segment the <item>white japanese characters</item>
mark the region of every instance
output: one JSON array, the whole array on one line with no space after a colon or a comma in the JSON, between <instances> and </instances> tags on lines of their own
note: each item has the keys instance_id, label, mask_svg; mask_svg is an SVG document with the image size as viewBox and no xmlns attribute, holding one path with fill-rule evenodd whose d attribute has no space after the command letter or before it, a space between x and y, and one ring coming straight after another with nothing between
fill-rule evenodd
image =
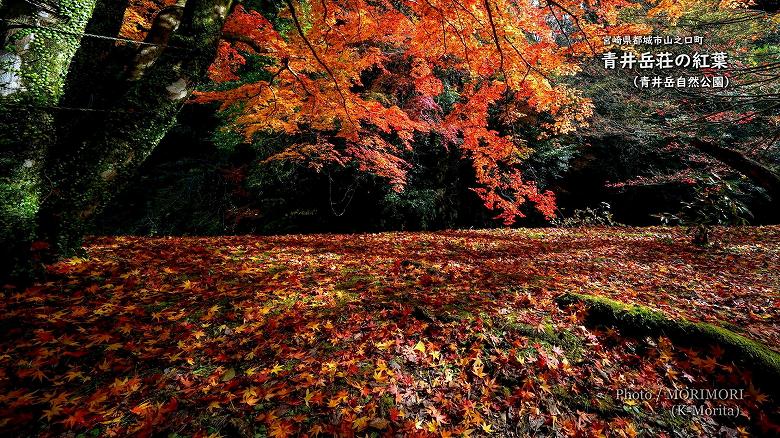
<instances>
[{"instance_id":1,"label":"white japanese characters","mask_svg":"<svg viewBox=\"0 0 780 438\"><path fill-rule=\"evenodd\" d=\"M677 36L663 36L641 35L625 35L623 36L604 36L603 41L604 45L616 44L617 45L680 45L703 44L703 36L687 36L683 37Z\"/></svg>"},{"instance_id":2,"label":"white japanese characters","mask_svg":"<svg viewBox=\"0 0 780 438\"><path fill-rule=\"evenodd\" d=\"M668 72L673 74L661 74L651 75L646 73L634 77L633 83L636 88L726 88L729 84L729 77L727 73L716 75L717 71L725 70L729 68L728 54L722 51L710 53L696 51L692 53L674 53L668 49L660 52L644 51L639 51L629 48L624 51L611 50L602 54L601 59L604 68L608 70L648 70L653 71L678 69L689 69L700 70L702 74L691 76L682 75L678 71ZM700 36L681 37L665 36L608 36L603 39L605 45L637 46L642 45L664 46L701 44L704 39Z\"/></svg>"},{"instance_id":3,"label":"white japanese characters","mask_svg":"<svg viewBox=\"0 0 780 438\"><path fill-rule=\"evenodd\" d=\"M601 54L605 69L614 69L618 68L623 69L658 69L685 68L703 69L708 68L721 70L728 68L728 56L725 52L705 53L694 52L693 54L675 54L668 52L653 53L651 52L643 52L638 56L633 52L625 52L619 55L612 51Z\"/></svg>"}]
</instances>

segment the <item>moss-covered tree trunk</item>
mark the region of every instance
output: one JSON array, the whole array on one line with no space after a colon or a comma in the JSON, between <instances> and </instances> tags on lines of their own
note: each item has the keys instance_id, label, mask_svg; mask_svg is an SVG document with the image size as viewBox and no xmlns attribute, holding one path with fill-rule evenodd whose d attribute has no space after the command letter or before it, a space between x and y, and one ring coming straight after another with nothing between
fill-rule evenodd
<instances>
[{"instance_id":1,"label":"moss-covered tree trunk","mask_svg":"<svg viewBox=\"0 0 780 438\"><path fill-rule=\"evenodd\" d=\"M36 237L36 217L42 202L49 195L48 174L43 170L44 157L56 139L53 121L70 62L80 44L81 36L93 10L95 0L61 0L56 7L35 6L22 0L4 0L0 9L0 38L3 42L0 52L0 243L0 280L19 280L28 276L32 267L30 248Z\"/></svg>"},{"instance_id":2,"label":"moss-covered tree trunk","mask_svg":"<svg viewBox=\"0 0 780 438\"><path fill-rule=\"evenodd\" d=\"M72 61L65 85L65 92L61 100L61 105L66 107L99 110L105 107L105 103L98 100L101 95L106 95L105 90L113 84L121 68L121 59L137 48L126 42L118 42L112 39L91 37L83 39ZM92 16L85 30L88 34L112 37L119 36L130 0L97 0ZM89 117L91 113L83 111L63 111L57 113L57 127L59 131L73 122Z\"/></svg>"},{"instance_id":3,"label":"moss-covered tree trunk","mask_svg":"<svg viewBox=\"0 0 780 438\"><path fill-rule=\"evenodd\" d=\"M117 97L104 100L112 111L100 113L97 119L89 119L77 129L72 129L58 141L56 152L50 155L49 165L56 190L45 202L41 217L41 224L48 241L52 243L58 255L63 256L71 254L79 248L85 226L149 155L173 124L180 109L198 82L202 80L215 55L223 24L231 6L231 0L187 0L177 29L160 49L142 47L124 71L129 73L125 82L109 92Z\"/></svg>"}]
</instances>

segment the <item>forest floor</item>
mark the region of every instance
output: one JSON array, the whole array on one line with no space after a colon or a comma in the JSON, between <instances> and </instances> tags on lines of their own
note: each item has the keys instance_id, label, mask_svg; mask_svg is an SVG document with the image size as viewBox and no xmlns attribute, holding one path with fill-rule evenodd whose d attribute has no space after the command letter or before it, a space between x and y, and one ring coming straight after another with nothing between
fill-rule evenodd
<instances>
[{"instance_id":1,"label":"forest floor","mask_svg":"<svg viewBox=\"0 0 780 438\"><path fill-rule=\"evenodd\" d=\"M21 291L6 285L0 308L0 429L0 435L124 436L131 434L170 436L380 436L384 435L607 436L769 436L777 433L778 395L754 382L751 370L727 359L719 345L684 345L663 336L636 336L588 322L586 307L558 305L556 298L572 291L651 307L674 319L712 322L778 350L780 343L780 226L718 229L716 245L705 250L691 245L682 228L537 229L378 234L192 238L96 237L87 242L87 257L67 260L50 267L51 280ZM743 388L742 399L699 401L670 397L674 388ZM676 414L677 404L723 408L720 412ZM648 400L630 399L626 391L642 392Z\"/></svg>"}]
</instances>

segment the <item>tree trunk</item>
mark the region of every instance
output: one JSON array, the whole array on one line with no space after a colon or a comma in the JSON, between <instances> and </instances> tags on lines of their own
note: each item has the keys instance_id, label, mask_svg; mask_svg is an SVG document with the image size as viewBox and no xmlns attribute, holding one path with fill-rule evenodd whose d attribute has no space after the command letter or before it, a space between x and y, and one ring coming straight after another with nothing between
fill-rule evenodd
<instances>
[{"instance_id":1,"label":"tree trunk","mask_svg":"<svg viewBox=\"0 0 780 438\"><path fill-rule=\"evenodd\" d=\"M55 140L54 112L61 95L69 64L80 43L81 37L96 0L63 0L58 7L51 9L35 6L22 0L5 0L0 11L0 38L2 45L0 52L0 176L0 263L0 280L22 281L31 274L31 246L36 236L36 217L41 203L48 194L46 175L43 170L44 157Z\"/></svg>"},{"instance_id":2,"label":"tree trunk","mask_svg":"<svg viewBox=\"0 0 780 438\"><path fill-rule=\"evenodd\" d=\"M111 94L104 91L116 81L119 74L117 70L122 58L126 58L137 48L128 43L123 42L119 43L112 39L92 37L84 39L75 55L68 74L64 94L61 101L62 107L100 109L105 106L103 102L99 101L100 97ZM86 29L88 34L111 37L115 37L120 34L129 0L98 0ZM76 120L89 117L90 113L79 111L64 111L58 113L57 126L58 130Z\"/></svg>"},{"instance_id":3,"label":"tree trunk","mask_svg":"<svg viewBox=\"0 0 780 438\"><path fill-rule=\"evenodd\" d=\"M688 143L708 155L720 161L743 174L749 178L757 185L766 190L774 203L780 203L780 175L772 169L759 162L748 157L742 152L731 149L698 139L691 139Z\"/></svg>"},{"instance_id":4,"label":"tree trunk","mask_svg":"<svg viewBox=\"0 0 780 438\"><path fill-rule=\"evenodd\" d=\"M154 149L175 121L181 107L214 59L223 24L230 8L231 0L188 0L180 17L181 23L162 48L150 51L144 46L125 71L133 74L126 77L127 82L117 89L108 91L119 95L109 104L110 112L100 113L98 124L94 120L78 129L73 129L59 141L56 153L51 155L48 167L52 169L56 188L55 194L46 200L41 218L41 223L48 242L52 243L57 256L67 256L79 249L85 226L127 180ZM145 65L139 69L140 61Z\"/></svg>"}]
</instances>

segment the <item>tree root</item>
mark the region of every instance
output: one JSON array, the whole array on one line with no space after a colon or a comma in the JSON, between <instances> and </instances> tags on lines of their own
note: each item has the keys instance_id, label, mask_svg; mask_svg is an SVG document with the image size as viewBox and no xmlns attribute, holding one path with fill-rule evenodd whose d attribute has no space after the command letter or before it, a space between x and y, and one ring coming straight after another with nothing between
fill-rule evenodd
<instances>
[{"instance_id":1,"label":"tree root","mask_svg":"<svg viewBox=\"0 0 780 438\"><path fill-rule=\"evenodd\" d=\"M730 330L709 323L688 321L684 319L673 319L660 312L644 306L630 305L606 298L582 294L568 293L557 298L556 302L561 306L583 303L588 311L588 320L589 324L614 325L626 334L639 335L663 335L678 343L691 346L718 345L724 349L726 357L750 369L753 373L753 380L755 384L773 395L776 400L780 394L780 354L772 350L762 343L749 339Z\"/></svg>"}]
</instances>

